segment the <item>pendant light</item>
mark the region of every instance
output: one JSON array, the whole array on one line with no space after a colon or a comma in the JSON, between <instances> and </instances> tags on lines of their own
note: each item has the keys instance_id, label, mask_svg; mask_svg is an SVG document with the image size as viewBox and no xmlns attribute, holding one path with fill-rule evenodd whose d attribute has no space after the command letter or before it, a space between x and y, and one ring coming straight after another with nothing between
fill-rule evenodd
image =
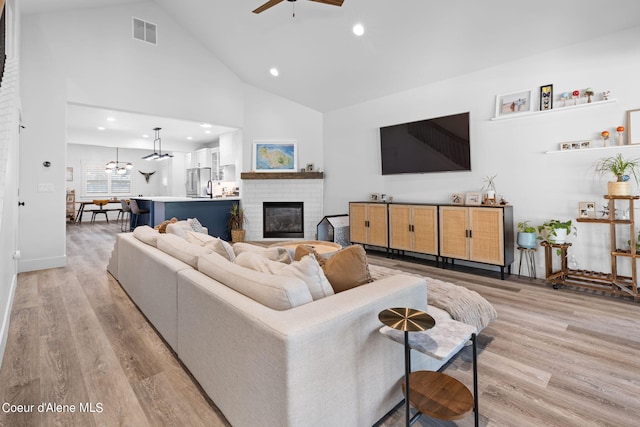
<instances>
[{"instance_id":1,"label":"pendant light","mask_svg":"<svg viewBox=\"0 0 640 427\"><path fill-rule=\"evenodd\" d=\"M161 145L161 139L159 133L161 129L159 126L153 129L155 133L154 140L154 144L153 153L146 156L142 157L142 159L147 160L162 160L167 159L173 157L173 155L168 153L162 154ZM156 141L158 144L158 150L156 153Z\"/></svg>"},{"instance_id":2,"label":"pendant light","mask_svg":"<svg viewBox=\"0 0 640 427\"><path fill-rule=\"evenodd\" d=\"M120 148L116 147L116 161L111 161L106 164L105 168L105 172L114 172L120 175L126 174L127 170L132 170L133 166L130 162L119 162L119 149ZM121 163L125 166L120 166Z\"/></svg>"}]
</instances>

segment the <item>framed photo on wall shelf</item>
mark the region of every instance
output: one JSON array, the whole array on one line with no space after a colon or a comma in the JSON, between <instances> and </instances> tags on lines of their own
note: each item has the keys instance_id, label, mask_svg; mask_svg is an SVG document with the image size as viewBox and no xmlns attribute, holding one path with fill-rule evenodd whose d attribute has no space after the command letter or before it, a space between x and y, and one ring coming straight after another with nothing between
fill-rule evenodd
<instances>
[{"instance_id":1,"label":"framed photo on wall shelf","mask_svg":"<svg viewBox=\"0 0 640 427\"><path fill-rule=\"evenodd\" d=\"M531 102L532 90L523 90L520 91L502 95L498 95L496 98L496 108L495 117L499 117L507 115L525 112L532 111L532 104Z\"/></svg>"},{"instance_id":2,"label":"framed photo on wall shelf","mask_svg":"<svg viewBox=\"0 0 640 427\"><path fill-rule=\"evenodd\" d=\"M467 192L466 195L465 204L468 205L481 205L482 201L482 194L479 192Z\"/></svg>"},{"instance_id":3,"label":"framed photo on wall shelf","mask_svg":"<svg viewBox=\"0 0 640 427\"><path fill-rule=\"evenodd\" d=\"M596 207L595 202L579 202L579 209L578 214L579 218L596 218L595 205Z\"/></svg>"},{"instance_id":4,"label":"framed photo on wall shelf","mask_svg":"<svg viewBox=\"0 0 640 427\"><path fill-rule=\"evenodd\" d=\"M549 110L553 108L553 84L549 84L540 87L540 111Z\"/></svg>"},{"instance_id":5,"label":"framed photo on wall shelf","mask_svg":"<svg viewBox=\"0 0 640 427\"><path fill-rule=\"evenodd\" d=\"M254 171L259 172L297 172L297 156L296 141L254 141L253 148L253 161Z\"/></svg>"},{"instance_id":6,"label":"framed photo on wall shelf","mask_svg":"<svg viewBox=\"0 0 640 427\"><path fill-rule=\"evenodd\" d=\"M452 193L450 197L450 203L454 205L463 205L465 201L465 197L464 194L458 193Z\"/></svg>"},{"instance_id":7,"label":"framed photo on wall shelf","mask_svg":"<svg viewBox=\"0 0 640 427\"><path fill-rule=\"evenodd\" d=\"M592 142L590 141L577 141L573 142L563 142L559 144L559 150L562 151L567 151L585 149L592 148Z\"/></svg>"}]
</instances>

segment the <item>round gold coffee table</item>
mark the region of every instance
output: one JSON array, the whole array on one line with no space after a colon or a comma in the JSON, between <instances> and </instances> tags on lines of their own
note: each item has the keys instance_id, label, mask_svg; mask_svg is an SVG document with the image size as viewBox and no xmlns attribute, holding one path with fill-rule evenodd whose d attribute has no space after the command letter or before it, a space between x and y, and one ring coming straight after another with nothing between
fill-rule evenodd
<instances>
[{"instance_id":1,"label":"round gold coffee table","mask_svg":"<svg viewBox=\"0 0 640 427\"><path fill-rule=\"evenodd\" d=\"M294 252L297 247L301 245L310 246L320 255L329 255L343 248L341 245L333 242L325 241L309 240L307 241L292 241L272 244L270 247L282 247Z\"/></svg>"}]
</instances>

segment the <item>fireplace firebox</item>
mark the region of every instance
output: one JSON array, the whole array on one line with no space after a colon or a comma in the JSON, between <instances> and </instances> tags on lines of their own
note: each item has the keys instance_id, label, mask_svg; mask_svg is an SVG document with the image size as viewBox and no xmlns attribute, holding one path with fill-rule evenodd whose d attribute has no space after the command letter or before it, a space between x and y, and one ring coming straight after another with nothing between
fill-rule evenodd
<instances>
[{"instance_id":1,"label":"fireplace firebox","mask_svg":"<svg viewBox=\"0 0 640 427\"><path fill-rule=\"evenodd\" d=\"M263 202L263 238L304 238L304 215L303 202Z\"/></svg>"}]
</instances>

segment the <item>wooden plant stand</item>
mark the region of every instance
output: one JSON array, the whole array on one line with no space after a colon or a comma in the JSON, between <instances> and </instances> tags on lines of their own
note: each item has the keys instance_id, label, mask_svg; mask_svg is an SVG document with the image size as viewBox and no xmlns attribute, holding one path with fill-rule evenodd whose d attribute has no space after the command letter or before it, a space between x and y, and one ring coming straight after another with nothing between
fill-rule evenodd
<instances>
[{"instance_id":1,"label":"wooden plant stand","mask_svg":"<svg viewBox=\"0 0 640 427\"><path fill-rule=\"evenodd\" d=\"M568 267L567 253L571 243L553 244L545 242L541 243L545 251L545 276L547 281L551 282L556 289L562 285L569 285L598 290L616 295L631 296L636 300L640 299L637 281L637 265L636 260L640 258L640 253L636 253L636 248L634 212L634 200L639 199L639 196L607 196L603 197L608 200L609 213L607 218L578 218L577 222L610 224L610 243L611 273L605 273L586 270L575 270ZM616 229L619 225L629 227L630 245L630 250L616 248ZM615 201L628 201L629 219L615 219ZM618 261L621 258L631 259L631 276L623 276L618 274ZM553 256L558 249L560 253L560 270L553 272Z\"/></svg>"}]
</instances>

